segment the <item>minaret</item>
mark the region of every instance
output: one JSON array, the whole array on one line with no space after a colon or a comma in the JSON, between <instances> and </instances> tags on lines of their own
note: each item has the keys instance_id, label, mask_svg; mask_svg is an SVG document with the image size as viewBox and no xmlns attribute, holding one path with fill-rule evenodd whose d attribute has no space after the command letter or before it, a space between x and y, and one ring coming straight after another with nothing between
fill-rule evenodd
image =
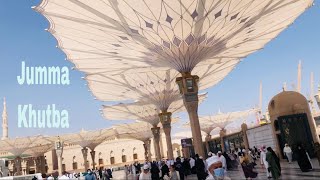
<instances>
[{"instance_id":1,"label":"minaret","mask_svg":"<svg viewBox=\"0 0 320 180\"><path fill-rule=\"evenodd\" d=\"M259 104L260 112L262 112L262 93L263 91L262 82L260 82L259 89Z\"/></svg>"},{"instance_id":2,"label":"minaret","mask_svg":"<svg viewBox=\"0 0 320 180\"><path fill-rule=\"evenodd\" d=\"M2 134L3 132L1 140L8 139L8 126L7 115L6 102L4 97L3 107L2 120Z\"/></svg>"},{"instance_id":3,"label":"minaret","mask_svg":"<svg viewBox=\"0 0 320 180\"><path fill-rule=\"evenodd\" d=\"M260 80L259 89L259 108L258 106L259 110L256 115L257 120L257 124L260 124L261 123L262 109L262 94L263 90L262 92L263 88L262 83Z\"/></svg>"},{"instance_id":4,"label":"minaret","mask_svg":"<svg viewBox=\"0 0 320 180\"><path fill-rule=\"evenodd\" d=\"M316 111L314 104L313 97L314 99L314 91L313 93L314 89L314 79L313 72L311 72L310 79L310 94L309 101L311 108L312 113L314 114Z\"/></svg>"},{"instance_id":5,"label":"minaret","mask_svg":"<svg viewBox=\"0 0 320 180\"><path fill-rule=\"evenodd\" d=\"M301 61L299 61L298 68L297 83L297 92L301 93Z\"/></svg>"}]
</instances>

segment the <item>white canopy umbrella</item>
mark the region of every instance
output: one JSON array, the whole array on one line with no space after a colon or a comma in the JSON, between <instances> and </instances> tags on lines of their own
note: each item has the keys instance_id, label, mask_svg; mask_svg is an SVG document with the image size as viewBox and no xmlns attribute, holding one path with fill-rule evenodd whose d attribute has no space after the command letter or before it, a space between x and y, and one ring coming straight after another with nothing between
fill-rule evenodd
<instances>
[{"instance_id":1,"label":"white canopy umbrella","mask_svg":"<svg viewBox=\"0 0 320 180\"><path fill-rule=\"evenodd\" d=\"M43 1L34 9L44 15L51 22L48 31L54 35L58 41L58 47L62 49L70 60L81 70L89 73L105 69L123 69L135 67L139 68L148 66L165 67L171 67L181 72L191 71L198 64L215 64L219 62L227 62L233 60L238 60L261 48L289 25L312 4L313 0L274 0L254 1L250 0L192 1L174 1L170 0L148 1L139 0L133 1L126 0L112 1L105 1L41 0Z\"/></svg>"},{"instance_id":2,"label":"white canopy umbrella","mask_svg":"<svg viewBox=\"0 0 320 180\"><path fill-rule=\"evenodd\" d=\"M142 122L137 122L139 123L123 124L114 126L114 127L117 132L117 138L124 139L132 139L141 141L145 144L143 144L145 151L145 159L151 161L151 149L150 147L151 143L151 139L153 136L151 129L153 127L150 123Z\"/></svg>"},{"instance_id":3,"label":"white canopy umbrella","mask_svg":"<svg viewBox=\"0 0 320 180\"><path fill-rule=\"evenodd\" d=\"M36 136L10 139L5 139L0 141L0 151L6 151L11 153L15 157L14 162L16 169L16 175L21 175L21 155L27 151L28 150L33 149L36 147L42 146L48 144L52 145L51 144L51 142L44 138L40 135Z\"/></svg>"},{"instance_id":4,"label":"white canopy umbrella","mask_svg":"<svg viewBox=\"0 0 320 180\"><path fill-rule=\"evenodd\" d=\"M172 68L181 73L182 77L176 78L190 118L193 137L195 141L195 149L200 155L204 156L201 138L201 134L198 117L198 101L197 97L198 91L198 80L201 75L191 72L198 66L203 68L202 73L207 66L218 65L224 68L229 67L230 63L236 65L241 59L262 48L271 40L290 25L301 14L312 4L313 0L266 0L262 1L242 0L232 0L210 1L201 0L193 1L177 1L167 0L149 1L141 0L131 1L127 0L107 1L44 0L34 9L46 17L50 23L49 32L57 38L59 48L67 54L67 59L73 62L76 68L89 74L103 73L118 74L125 72L147 72L156 69ZM234 66L228 71L219 73L217 82L221 80L232 70Z\"/></svg>"},{"instance_id":5,"label":"white canopy umbrella","mask_svg":"<svg viewBox=\"0 0 320 180\"><path fill-rule=\"evenodd\" d=\"M115 133L114 129L110 128L106 128L108 129L103 129L97 130L87 131L83 129L78 133L65 134L60 136L60 139L65 143L72 144L76 144L82 147L82 152L84 159L84 163L85 169L88 169L87 157L88 155L88 147L91 151L90 153L92 160L93 164L93 168L95 168L95 153L94 149L99 145L105 141L115 139Z\"/></svg>"}]
</instances>

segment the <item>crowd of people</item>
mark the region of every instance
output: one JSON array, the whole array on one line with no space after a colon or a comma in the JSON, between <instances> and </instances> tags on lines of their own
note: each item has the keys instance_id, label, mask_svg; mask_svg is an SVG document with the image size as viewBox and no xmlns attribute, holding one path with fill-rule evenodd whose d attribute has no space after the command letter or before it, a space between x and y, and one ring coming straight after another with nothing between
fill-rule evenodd
<instances>
[{"instance_id":1,"label":"crowd of people","mask_svg":"<svg viewBox=\"0 0 320 180\"><path fill-rule=\"evenodd\" d=\"M233 169L237 169L240 164L245 162L249 164L252 161L248 161L245 159L253 159L248 157L244 150L238 149L229 153L218 151L216 154L211 152L208 153L208 157L209 158L205 159L197 154L195 156L188 158L178 157L174 160L167 159L156 162L156 161L151 162L147 161L145 163L141 164L137 162L126 167L127 174L130 174L140 180L161 180L159 179L168 180L183 180L188 178L191 174L195 174L199 180L214 179L218 178L227 179L227 171ZM256 159L254 153L250 154L253 156L254 162Z\"/></svg>"},{"instance_id":2,"label":"crowd of people","mask_svg":"<svg viewBox=\"0 0 320 180\"><path fill-rule=\"evenodd\" d=\"M99 169L88 169L86 172L82 173L81 172L77 173L76 172L70 173L63 171L61 176L60 177L58 172L55 172L51 174L44 174L40 175L43 177L39 178L35 176L32 180L36 180L40 179L47 180L64 180L69 179L88 180L108 180L112 179L112 169L107 168L103 169L102 167Z\"/></svg>"},{"instance_id":3,"label":"crowd of people","mask_svg":"<svg viewBox=\"0 0 320 180\"><path fill-rule=\"evenodd\" d=\"M252 179L257 177L258 173L256 168L258 162L264 170L265 168L266 176L276 180L280 178L281 174L280 158L278 156L271 147L263 146L259 148L255 147L247 149L237 148L231 151L225 152L218 151L217 153L209 152L207 160L197 154L189 158L179 157L175 159L165 159L158 161L146 161L143 163L136 162L125 166L124 168L127 178L130 174L133 179L146 180L185 180L192 174L196 175L198 180L213 180L230 179L228 176L228 171L233 170L242 170L245 178L248 179ZM72 179L95 180L108 180L112 179L112 169L104 169L102 168L93 170L89 169L84 173L68 173L64 171L60 177L57 172L49 175L43 174L42 178L47 180L54 179ZM289 145L285 144L283 151L283 155L291 165L294 156L302 172L307 172L313 169L313 167L309 155L302 145L298 145L293 151Z\"/></svg>"},{"instance_id":4,"label":"crowd of people","mask_svg":"<svg viewBox=\"0 0 320 180\"><path fill-rule=\"evenodd\" d=\"M195 155L194 157L186 158L178 157L174 160L167 159L156 162L156 161L151 162L147 161L143 164L137 162L131 165L126 166L127 174L132 174L135 178L136 176L141 180L153 180L162 179L167 180L165 179L176 180L182 180L186 179L189 175L193 174L197 174L198 179L206 179L207 175L206 168L206 163L202 156Z\"/></svg>"},{"instance_id":5,"label":"crowd of people","mask_svg":"<svg viewBox=\"0 0 320 180\"><path fill-rule=\"evenodd\" d=\"M205 159L197 154L193 157L188 158L178 157L174 160L162 160L157 162L155 161L151 162L147 161L142 164L138 163L138 162L128 166L126 166L127 174L133 174L134 179L145 180L161 180L159 179L168 180L183 180L188 178L191 174L195 174L199 180L231 179L228 176L228 171L233 170L242 170L245 178L248 179L253 179L258 176L257 163L259 163L264 170L265 168L266 176L276 180L280 178L281 174L280 158L271 147L261 146L260 148L254 147L247 150L239 148L228 152L224 152L218 151L216 154L211 152L207 153L209 158ZM291 165L294 153L300 168L304 172L309 171L313 169L309 156L305 149L299 144L294 152L292 151L290 146L286 144L283 150L284 156Z\"/></svg>"}]
</instances>

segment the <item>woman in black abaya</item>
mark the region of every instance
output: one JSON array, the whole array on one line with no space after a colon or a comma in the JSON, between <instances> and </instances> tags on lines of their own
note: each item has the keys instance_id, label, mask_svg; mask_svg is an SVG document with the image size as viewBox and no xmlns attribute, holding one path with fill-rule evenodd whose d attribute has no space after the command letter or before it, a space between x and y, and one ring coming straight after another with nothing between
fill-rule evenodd
<instances>
[{"instance_id":1,"label":"woman in black abaya","mask_svg":"<svg viewBox=\"0 0 320 180\"><path fill-rule=\"evenodd\" d=\"M302 172L307 172L313 169L312 168L312 167L308 157L307 153L304 148L300 145L298 145L297 148L296 153L298 164Z\"/></svg>"}]
</instances>

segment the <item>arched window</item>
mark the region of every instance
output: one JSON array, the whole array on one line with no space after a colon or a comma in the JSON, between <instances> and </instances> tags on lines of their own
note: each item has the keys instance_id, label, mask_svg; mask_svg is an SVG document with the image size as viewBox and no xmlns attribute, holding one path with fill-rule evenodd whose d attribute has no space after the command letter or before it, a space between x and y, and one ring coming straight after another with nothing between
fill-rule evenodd
<instances>
[{"instance_id":1,"label":"arched window","mask_svg":"<svg viewBox=\"0 0 320 180\"><path fill-rule=\"evenodd\" d=\"M134 146L133 151L133 160L137 160L138 158L137 151L136 153L136 148Z\"/></svg>"},{"instance_id":2,"label":"arched window","mask_svg":"<svg viewBox=\"0 0 320 180\"><path fill-rule=\"evenodd\" d=\"M64 158L62 158L62 172L65 171L66 171L66 166L64 162Z\"/></svg>"},{"instance_id":3,"label":"arched window","mask_svg":"<svg viewBox=\"0 0 320 180\"><path fill-rule=\"evenodd\" d=\"M123 163L126 162L126 156L125 151L126 150L122 149L122 161Z\"/></svg>"},{"instance_id":4,"label":"arched window","mask_svg":"<svg viewBox=\"0 0 320 180\"><path fill-rule=\"evenodd\" d=\"M115 163L114 152L112 150L110 153L110 164L114 164Z\"/></svg>"},{"instance_id":5,"label":"arched window","mask_svg":"<svg viewBox=\"0 0 320 180\"><path fill-rule=\"evenodd\" d=\"M98 156L99 158L99 166L103 165L103 161L102 154L100 151Z\"/></svg>"},{"instance_id":6,"label":"arched window","mask_svg":"<svg viewBox=\"0 0 320 180\"><path fill-rule=\"evenodd\" d=\"M73 156L73 162L72 164L73 170L79 169L77 167L77 163L75 159L76 159L76 156Z\"/></svg>"}]
</instances>

